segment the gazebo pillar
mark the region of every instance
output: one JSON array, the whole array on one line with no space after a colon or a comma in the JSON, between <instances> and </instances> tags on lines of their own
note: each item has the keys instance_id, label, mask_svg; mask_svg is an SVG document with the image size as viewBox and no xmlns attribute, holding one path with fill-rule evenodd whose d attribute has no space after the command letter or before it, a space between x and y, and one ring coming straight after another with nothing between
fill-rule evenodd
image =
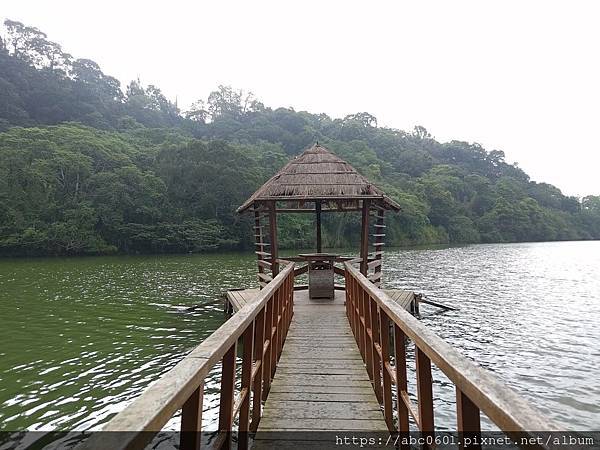
<instances>
[{"instance_id":1,"label":"gazebo pillar","mask_svg":"<svg viewBox=\"0 0 600 450\"><path fill-rule=\"evenodd\" d=\"M321 223L321 211L322 207L321 200L315 200L316 220L316 248L317 246L316 253L322 253L322 246Z\"/></svg>"},{"instance_id":2,"label":"gazebo pillar","mask_svg":"<svg viewBox=\"0 0 600 450\"><path fill-rule=\"evenodd\" d=\"M269 214L268 212L269 220L270 246L271 254L271 265L273 279L279 273L278 254L277 222L276 209L276 202L272 200L269 204Z\"/></svg>"},{"instance_id":3,"label":"gazebo pillar","mask_svg":"<svg viewBox=\"0 0 600 450\"><path fill-rule=\"evenodd\" d=\"M369 235L369 219L370 199L364 199L362 203L362 210L361 231L360 254L361 261L360 266L360 272L365 276L367 276L368 268Z\"/></svg>"}]
</instances>

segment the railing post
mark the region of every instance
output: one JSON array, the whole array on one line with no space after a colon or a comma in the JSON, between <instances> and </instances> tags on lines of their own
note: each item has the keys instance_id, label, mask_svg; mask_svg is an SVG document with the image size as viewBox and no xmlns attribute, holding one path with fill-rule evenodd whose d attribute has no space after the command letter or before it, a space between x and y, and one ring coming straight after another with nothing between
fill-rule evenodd
<instances>
[{"instance_id":1,"label":"railing post","mask_svg":"<svg viewBox=\"0 0 600 450\"><path fill-rule=\"evenodd\" d=\"M392 397L391 376L388 370L391 370L390 361L390 323L387 314L381 309L380 316L380 332L382 356L383 397L384 415L389 431L394 431L393 412Z\"/></svg>"},{"instance_id":2,"label":"railing post","mask_svg":"<svg viewBox=\"0 0 600 450\"><path fill-rule=\"evenodd\" d=\"M365 348L365 355L364 359L369 377L372 382L373 380L373 354L374 350L373 341L373 324L371 319L370 304L371 301L368 295L365 291L362 291L362 298L366 299L366 305L364 318L365 320L365 329L366 327L365 337L367 341ZM368 331L370 329L370 337Z\"/></svg>"},{"instance_id":3,"label":"railing post","mask_svg":"<svg viewBox=\"0 0 600 450\"><path fill-rule=\"evenodd\" d=\"M253 396L252 415L251 430L256 432L260 420L261 414L262 385L263 377L263 370L264 360L263 355L265 337L265 307L263 307L257 316L255 323L254 352L254 359L257 369L253 381Z\"/></svg>"},{"instance_id":4,"label":"railing post","mask_svg":"<svg viewBox=\"0 0 600 450\"><path fill-rule=\"evenodd\" d=\"M283 348L285 329L284 307L285 293L285 287L279 287L276 292L278 307L277 330L278 339L277 356L276 362L280 357Z\"/></svg>"},{"instance_id":5,"label":"railing post","mask_svg":"<svg viewBox=\"0 0 600 450\"><path fill-rule=\"evenodd\" d=\"M360 352L360 304L359 297L360 299L359 288L358 283L356 279L354 279L353 294L353 312L355 327L355 339L357 343Z\"/></svg>"},{"instance_id":6,"label":"railing post","mask_svg":"<svg viewBox=\"0 0 600 450\"><path fill-rule=\"evenodd\" d=\"M238 449L244 450L248 448L249 440L249 431L250 403L252 378L253 362L254 330L254 321L246 329L242 337L243 352L242 359L241 388L240 394L242 397L239 415L238 440Z\"/></svg>"},{"instance_id":7,"label":"railing post","mask_svg":"<svg viewBox=\"0 0 600 450\"><path fill-rule=\"evenodd\" d=\"M219 426L219 430L220 434L225 434L225 439L222 448L229 449L231 442L231 432L233 420L233 412L235 383L236 350L237 342L235 342L225 354L222 360L221 390L220 395Z\"/></svg>"},{"instance_id":8,"label":"railing post","mask_svg":"<svg viewBox=\"0 0 600 450\"><path fill-rule=\"evenodd\" d=\"M273 304L272 309L272 328L269 334L272 341L270 349L271 365L270 379L273 380L275 373L278 359L279 347L279 333L280 331L278 323L279 311L279 290L276 290L273 295L272 300Z\"/></svg>"},{"instance_id":9,"label":"railing post","mask_svg":"<svg viewBox=\"0 0 600 450\"><path fill-rule=\"evenodd\" d=\"M408 408L403 397L407 395L407 373L406 354L405 335L398 325L394 324L394 336L395 358L396 380L397 407L398 413L398 432L401 439L409 436L409 413ZM401 445L401 449L408 449L409 445Z\"/></svg>"},{"instance_id":10,"label":"railing post","mask_svg":"<svg viewBox=\"0 0 600 450\"><path fill-rule=\"evenodd\" d=\"M421 428L421 432L424 437L433 437L434 429L433 395L432 388L431 361L424 352L415 345L416 355L417 386L419 410L419 421Z\"/></svg>"},{"instance_id":11,"label":"railing post","mask_svg":"<svg viewBox=\"0 0 600 450\"><path fill-rule=\"evenodd\" d=\"M358 311L359 337L359 350L364 362L365 358L365 350L367 342L366 317L366 311L365 293L363 289L359 288L357 291Z\"/></svg>"},{"instance_id":12,"label":"railing post","mask_svg":"<svg viewBox=\"0 0 600 450\"><path fill-rule=\"evenodd\" d=\"M266 400L270 389L271 375L271 351L273 346L271 337L272 333L273 313L273 296L267 302L266 308L264 332L263 355L263 361L262 372L263 381L262 400Z\"/></svg>"},{"instance_id":13,"label":"railing post","mask_svg":"<svg viewBox=\"0 0 600 450\"><path fill-rule=\"evenodd\" d=\"M288 289L287 293L288 297L288 306L289 310L288 315L288 322L286 332L286 336L292 321L294 313L294 282L295 276L293 271L289 274Z\"/></svg>"},{"instance_id":14,"label":"railing post","mask_svg":"<svg viewBox=\"0 0 600 450\"><path fill-rule=\"evenodd\" d=\"M480 424L480 409L456 386L457 412L457 428L459 435L460 448L467 449L481 449L480 441L481 443L480 435L481 431ZM470 445L464 445L463 437L469 438Z\"/></svg>"},{"instance_id":15,"label":"railing post","mask_svg":"<svg viewBox=\"0 0 600 450\"><path fill-rule=\"evenodd\" d=\"M349 273L349 277L347 283L349 283L350 292L349 299L349 319L354 338L357 343L357 339L356 324L355 320L356 316L355 305L355 287L354 280L353 276Z\"/></svg>"},{"instance_id":16,"label":"railing post","mask_svg":"<svg viewBox=\"0 0 600 450\"><path fill-rule=\"evenodd\" d=\"M184 404L182 408L182 414L180 431L180 450L199 450L201 443L202 410L203 400L203 395L204 383L202 382L198 388L193 393Z\"/></svg>"},{"instance_id":17,"label":"railing post","mask_svg":"<svg viewBox=\"0 0 600 450\"><path fill-rule=\"evenodd\" d=\"M371 300L369 296L367 295L371 317L370 319L372 327L371 331L372 335L373 358L372 373L374 390L377 398L380 404L383 403L381 376L381 361L380 350L381 352L379 333L379 321L378 306L376 302Z\"/></svg>"}]
</instances>

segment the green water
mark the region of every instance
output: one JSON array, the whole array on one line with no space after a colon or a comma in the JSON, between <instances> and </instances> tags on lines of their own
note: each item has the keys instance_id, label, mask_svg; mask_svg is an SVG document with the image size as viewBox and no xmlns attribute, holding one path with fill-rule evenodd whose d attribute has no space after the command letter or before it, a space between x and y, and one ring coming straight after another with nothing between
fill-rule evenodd
<instances>
[{"instance_id":1,"label":"green water","mask_svg":"<svg viewBox=\"0 0 600 450\"><path fill-rule=\"evenodd\" d=\"M97 430L223 322L221 295L226 289L256 286L254 254L231 254L53 259L0 259L0 431L35 430ZM600 365L600 241L576 242L477 245L448 248L410 249L389 249L385 256L384 279L386 287L410 288L458 309L446 312L422 304L422 321L455 348L502 379L544 414L567 429L596 429L600 421L600 389L597 383ZM456 427L454 386L434 367L434 400L437 426L444 430ZM218 410L218 367L207 377L203 424L213 430ZM409 354L410 390L414 390L414 361ZM164 428L177 429L177 415Z\"/></svg>"},{"instance_id":2,"label":"green water","mask_svg":"<svg viewBox=\"0 0 600 450\"><path fill-rule=\"evenodd\" d=\"M224 255L140 257L105 257L62 259L13 259L0 261L0 431L97 428L143 389L219 326L224 319L220 296L226 289L251 284L255 275L252 255L230 254Z\"/></svg>"}]
</instances>

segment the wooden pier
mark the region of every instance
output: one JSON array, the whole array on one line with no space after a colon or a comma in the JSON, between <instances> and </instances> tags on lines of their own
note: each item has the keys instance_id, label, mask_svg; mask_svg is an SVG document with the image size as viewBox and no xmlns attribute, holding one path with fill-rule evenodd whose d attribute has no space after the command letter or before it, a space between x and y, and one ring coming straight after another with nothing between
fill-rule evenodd
<instances>
[{"instance_id":1,"label":"wooden pier","mask_svg":"<svg viewBox=\"0 0 600 450\"><path fill-rule=\"evenodd\" d=\"M411 291L382 289L382 259L385 234L384 211L398 211L401 207L349 165L318 144L291 161L246 201L237 211L253 211L259 288L229 291L226 297L234 312L225 323L106 424L102 431L122 432L94 434L82 444L82 449L143 449L180 409L181 413L180 450L200 449L203 430L218 434L210 443L210 448L336 448L335 433L407 436L415 427L426 441L432 439L436 430L435 425L432 364L437 366L456 387L456 433L473 438L481 436L481 412L510 436L530 437L532 432L560 430L506 385L443 341L410 313L416 313L421 297ZM321 253L321 213L361 212L360 250L357 258ZM277 214L315 213L317 253L284 259L278 257ZM221 371L218 425L214 431L202 426L204 380L217 365ZM416 385L408 384L407 367L408 340L416 362ZM307 273L309 286L296 286L294 277ZM546 447L530 440L521 446L536 448ZM334 285L334 276L343 277L344 284Z\"/></svg>"},{"instance_id":2,"label":"wooden pier","mask_svg":"<svg viewBox=\"0 0 600 450\"><path fill-rule=\"evenodd\" d=\"M287 447L308 433L318 438L317 430L330 432L322 434L328 442L315 444L317 448L333 447L332 433L339 432L408 434L410 420L426 439L435 433L432 367L434 363L456 387L457 432L478 437L480 433L480 411L510 436L529 437L532 431L555 431L560 429L499 379L462 355L438 337L347 262L345 268L347 289L328 304L308 301L305 291L293 292L294 264L290 263L249 302L175 366L147 389L131 404L109 421L102 431L122 432L94 434L81 445L82 449L143 449L178 410L182 411L180 449L200 449L202 428L204 379L219 362L222 370L219 409L218 438L212 442L211 448L231 448L235 443L239 449ZM407 338L414 342L417 382L412 388L407 381ZM238 389L236 383L238 340L241 345L241 370ZM526 444L526 448L547 448L543 445ZM413 403L408 392L416 393L417 403Z\"/></svg>"},{"instance_id":3,"label":"wooden pier","mask_svg":"<svg viewBox=\"0 0 600 450\"><path fill-rule=\"evenodd\" d=\"M310 443L305 441L311 431L356 431L385 432L387 428L379 405L347 319L345 307L345 292L337 291L333 301L310 300L306 290L294 292L294 315L263 412L255 439L253 448L307 447Z\"/></svg>"}]
</instances>

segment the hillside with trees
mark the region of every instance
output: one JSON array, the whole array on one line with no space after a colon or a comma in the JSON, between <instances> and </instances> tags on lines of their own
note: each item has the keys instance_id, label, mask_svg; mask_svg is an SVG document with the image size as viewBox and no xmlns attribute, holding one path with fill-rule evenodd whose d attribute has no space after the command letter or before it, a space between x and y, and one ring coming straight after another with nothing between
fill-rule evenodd
<instances>
[{"instance_id":1,"label":"hillside with trees","mask_svg":"<svg viewBox=\"0 0 600 450\"><path fill-rule=\"evenodd\" d=\"M250 219L236 215L235 208L290 158L318 141L346 160L383 189L403 207L401 213L390 217L387 238L391 245L600 239L600 196L569 197L550 184L533 182L517 165L506 162L503 151L488 151L478 144L459 141L439 143L421 126L409 132L377 126L377 118L363 111L338 119L288 108L270 108L250 94L223 85L183 112L155 86L145 86L137 79L125 87L89 59L74 59L40 30L12 21L5 21L0 44L0 255L56 255L122 252L184 252L251 248ZM329 246L345 246L357 241L359 216L351 214L337 214L324 217L324 243ZM280 220L281 245L289 247L313 246L313 217L287 215Z\"/></svg>"}]
</instances>

